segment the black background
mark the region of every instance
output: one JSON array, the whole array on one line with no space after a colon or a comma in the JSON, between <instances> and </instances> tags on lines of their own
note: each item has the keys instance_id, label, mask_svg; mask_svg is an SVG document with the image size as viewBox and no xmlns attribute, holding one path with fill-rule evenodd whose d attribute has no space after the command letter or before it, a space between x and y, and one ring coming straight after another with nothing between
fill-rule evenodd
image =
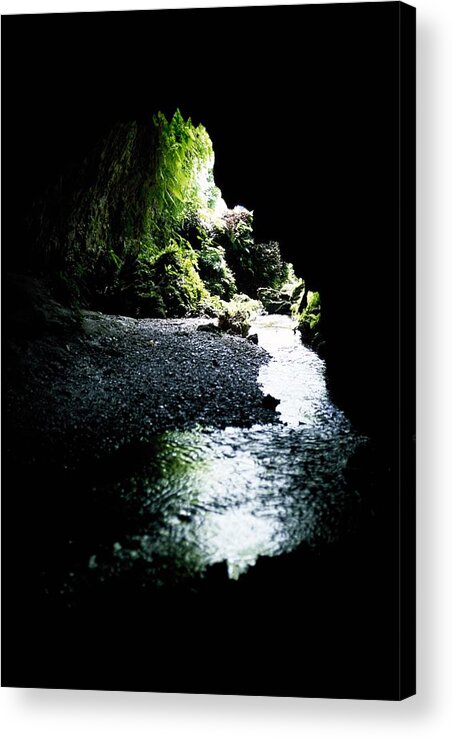
<instances>
[{"instance_id":1,"label":"black background","mask_svg":"<svg viewBox=\"0 0 453 738\"><path fill-rule=\"evenodd\" d=\"M380 230L379 214L387 227L397 195L395 179L398 124L396 113L398 100L398 3L346 5L225 9L187 11L79 14L7 17L4 21L4 130L9 204L23 205L68 166L76 163L117 119L147 119L159 108L171 114L178 105L184 114L204 123L212 138L216 155L216 179L229 205L241 203L254 211L265 235L282 239L287 250L308 252L331 237L338 249L348 220L351 240L367 217Z\"/></svg>"}]
</instances>

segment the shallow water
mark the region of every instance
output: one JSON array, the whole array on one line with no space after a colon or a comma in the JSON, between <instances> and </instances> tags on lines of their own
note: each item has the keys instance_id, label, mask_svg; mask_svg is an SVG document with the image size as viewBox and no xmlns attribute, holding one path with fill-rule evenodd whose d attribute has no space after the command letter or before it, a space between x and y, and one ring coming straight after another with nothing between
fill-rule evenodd
<instances>
[{"instance_id":1,"label":"shallow water","mask_svg":"<svg viewBox=\"0 0 453 738\"><path fill-rule=\"evenodd\" d=\"M301 342L288 316L267 316L258 318L250 331L258 333L259 343L273 358L261 369L259 379L263 392L281 400L277 408L279 423L249 428L199 429L189 432L166 432L159 435L150 450L150 459L143 470L116 484L116 493L125 501L139 505L138 525L123 540L115 542L112 550L93 551L89 564L92 570L102 570L105 576L123 572L139 563L155 581L164 583L197 574L211 564L225 561L230 578L237 578L264 555L275 555L293 549L303 542L316 546L337 540L353 529L360 510L360 492L348 484L344 472L348 460L367 440L355 433L346 417L330 400L324 380L324 362Z\"/></svg>"}]
</instances>

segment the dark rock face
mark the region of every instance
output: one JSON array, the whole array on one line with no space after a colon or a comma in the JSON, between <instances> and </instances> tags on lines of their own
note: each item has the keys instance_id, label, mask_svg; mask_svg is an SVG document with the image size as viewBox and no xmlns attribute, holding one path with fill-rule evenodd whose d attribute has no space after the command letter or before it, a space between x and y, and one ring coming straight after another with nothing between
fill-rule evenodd
<instances>
[{"instance_id":1,"label":"dark rock face","mask_svg":"<svg viewBox=\"0 0 453 738\"><path fill-rule=\"evenodd\" d=\"M327 363L328 382L335 399L364 430L376 431L381 434L392 433L398 404L398 346L400 337L398 324L400 308L399 284L404 275L399 264L397 179L388 175L389 185L385 192L378 193L374 186L368 193L354 188L354 207L348 204L341 192L340 173L336 174L333 163L337 163L342 173L347 166L343 153L332 151L332 182L325 189L322 203L306 200L304 225L307 247L294 248L294 238L300 227L299 218L301 192L285 193L284 199L275 191L257 212L255 219L262 233L279 234L283 258L293 263L296 272L305 278L307 289L319 292L321 297L324 345L323 354ZM384 151L379 147L382 159L378 163L376 151L370 159L383 182L385 165L391 173L392 151ZM291 180L291 174L283 162L280 169L272 171L276 181ZM354 177L357 183L367 176L360 161L355 161ZM416 308L406 303L407 314ZM283 222L278 217L283 210L286 216ZM327 208L330 217L322 217Z\"/></svg>"},{"instance_id":2,"label":"dark rock face","mask_svg":"<svg viewBox=\"0 0 453 738\"><path fill-rule=\"evenodd\" d=\"M107 288L120 268L124 268L137 257L141 241L145 236L150 217L149 193L154 180L156 151L154 126L132 122L117 124L110 132L75 170L60 179L35 206L30 223L30 242L32 246L30 261L32 271L39 274L51 274L53 285L59 298L56 277L60 275L61 291L67 293L83 291L92 298L94 286L102 283Z\"/></svg>"},{"instance_id":3,"label":"dark rock face","mask_svg":"<svg viewBox=\"0 0 453 738\"><path fill-rule=\"evenodd\" d=\"M322 307L323 356L326 360L328 385L338 403L347 410L353 420L368 431L393 432L388 426L397 409L398 377L398 300L396 287L397 277L397 243L395 252L388 265L389 282L394 281L383 296L382 275L371 270L363 274L355 270L358 260L357 250L343 251L343 260L340 265L335 258L331 259L321 249L319 259L310 265L310 275L321 295Z\"/></svg>"},{"instance_id":4,"label":"dark rock face","mask_svg":"<svg viewBox=\"0 0 453 738\"><path fill-rule=\"evenodd\" d=\"M272 395L268 394L263 398L262 403L263 407L270 409L275 410L278 405L279 403L280 405L280 400L271 396Z\"/></svg>"},{"instance_id":5,"label":"dark rock face","mask_svg":"<svg viewBox=\"0 0 453 738\"><path fill-rule=\"evenodd\" d=\"M197 331L205 332L215 334L221 333L219 327L213 323L202 323L197 327Z\"/></svg>"},{"instance_id":6,"label":"dark rock face","mask_svg":"<svg viewBox=\"0 0 453 738\"><path fill-rule=\"evenodd\" d=\"M60 337L73 332L78 327L80 317L78 313L61 305L52 298L49 292L40 280L30 276L24 275L9 274L4 277L3 286L5 327L5 332L9 339L16 340L51 334Z\"/></svg>"},{"instance_id":7,"label":"dark rock face","mask_svg":"<svg viewBox=\"0 0 453 738\"><path fill-rule=\"evenodd\" d=\"M270 288L259 288L257 291L257 297L263 304L268 313L275 314L291 315L291 311L292 299L290 294L282 292L282 291Z\"/></svg>"}]
</instances>

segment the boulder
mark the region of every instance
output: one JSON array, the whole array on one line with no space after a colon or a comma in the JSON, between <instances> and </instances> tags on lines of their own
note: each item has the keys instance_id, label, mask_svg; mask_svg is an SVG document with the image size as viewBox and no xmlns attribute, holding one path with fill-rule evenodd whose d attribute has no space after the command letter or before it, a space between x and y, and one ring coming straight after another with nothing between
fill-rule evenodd
<instances>
[{"instance_id":1,"label":"boulder","mask_svg":"<svg viewBox=\"0 0 453 738\"><path fill-rule=\"evenodd\" d=\"M292 302L290 294L270 288L260 288L257 292L258 298L262 303L267 312L271 314L278 314L291 315L291 306Z\"/></svg>"}]
</instances>

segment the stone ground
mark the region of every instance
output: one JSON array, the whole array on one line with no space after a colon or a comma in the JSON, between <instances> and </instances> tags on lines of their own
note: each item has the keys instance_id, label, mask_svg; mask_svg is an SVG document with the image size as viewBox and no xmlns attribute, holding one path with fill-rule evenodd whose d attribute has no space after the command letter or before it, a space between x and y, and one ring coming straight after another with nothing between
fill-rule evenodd
<instances>
[{"instance_id":1,"label":"stone ground","mask_svg":"<svg viewBox=\"0 0 453 738\"><path fill-rule=\"evenodd\" d=\"M209 321L201 319L137 319L84 311L78 326L61 331L46 330L34 336L15 337L9 346L7 361L4 402L8 442L22 455L45 453L53 462L76 465L80 457L102 457L125 446L143 441L155 433L167 429L184 429L197 425L214 427L245 426L276 421L276 413L263 405L263 395L257 381L260 366L268 360L267 352L246 339L197 329Z\"/></svg>"},{"instance_id":2,"label":"stone ground","mask_svg":"<svg viewBox=\"0 0 453 738\"><path fill-rule=\"evenodd\" d=\"M2 655L8 670L2 677L6 686L144 690L151 691L395 699L398 670L396 599L398 573L393 522L397 520L385 474L377 487L375 515L366 517L353 536L316 550L304 547L278 557L261 557L251 571L234 581L227 579L224 565L211 566L204 577L176 587L143 586L141 574L105 580L97 576L68 597L58 588L76 571L86 568L93 546L120 540L139 512L97 486L97 480L116 479L140 464L141 449L149 454L148 438L162 430L191 428L197 424L218 427L276 422L278 415L266 407L256 377L268 354L248 340L198 330L201 320L139 320L84 311L79 320L56 304L43 300L32 321L23 299L8 303L12 317L4 332L3 459L8 490L3 496L5 565L1 583L7 607L1 617L5 634Z\"/></svg>"}]
</instances>

